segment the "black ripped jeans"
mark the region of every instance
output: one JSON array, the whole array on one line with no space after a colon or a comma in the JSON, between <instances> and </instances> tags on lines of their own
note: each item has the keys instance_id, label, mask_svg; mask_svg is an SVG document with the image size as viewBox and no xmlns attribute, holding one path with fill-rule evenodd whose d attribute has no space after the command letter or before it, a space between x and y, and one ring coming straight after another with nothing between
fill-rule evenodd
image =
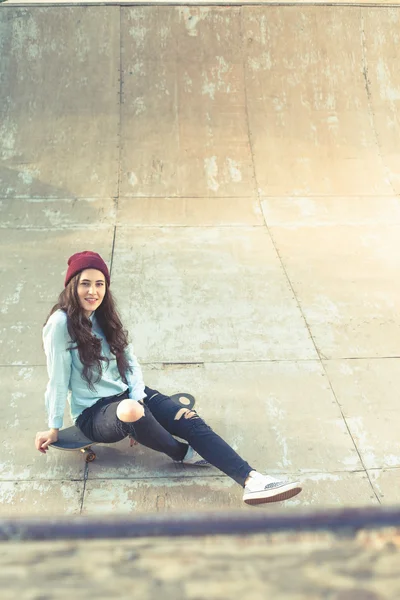
<instances>
[{"instance_id":1,"label":"black ripped jeans","mask_svg":"<svg viewBox=\"0 0 400 600\"><path fill-rule=\"evenodd\" d=\"M131 423L121 421L117 415L117 409L119 402L128 397L127 391L119 395L101 399L89 408L85 409L77 419L76 424L87 437L94 441L104 443L113 443L121 440L130 435L139 443L154 450L164 453L176 461L181 461L187 452L188 444L205 460L229 476L242 486L253 468L245 461L197 415L187 418L184 414L179 417L178 413L181 409L171 399L155 390L145 387L146 397L143 402L145 415L138 420ZM186 440L189 444L178 441L173 436Z\"/></svg>"}]
</instances>

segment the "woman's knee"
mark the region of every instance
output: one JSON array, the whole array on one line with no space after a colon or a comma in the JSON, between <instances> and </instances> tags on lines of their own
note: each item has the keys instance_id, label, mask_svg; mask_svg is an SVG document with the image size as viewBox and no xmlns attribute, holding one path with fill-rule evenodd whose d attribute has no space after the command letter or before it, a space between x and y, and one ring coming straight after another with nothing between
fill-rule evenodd
<instances>
[{"instance_id":1,"label":"woman's knee","mask_svg":"<svg viewBox=\"0 0 400 600\"><path fill-rule=\"evenodd\" d=\"M127 399L120 402L117 408L117 416L121 421L126 422L133 422L137 421L144 416L144 406L140 403L134 400Z\"/></svg>"},{"instance_id":2,"label":"woman's knee","mask_svg":"<svg viewBox=\"0 0 400 600\"><path fill-rule=\"evenodd\" d=\"M196 412L196 411L185 408L182 408L177 411L174 420L177 421L181 420L182 418L187 419L198 419L200 418Z\"/></svg>"}]
</instances>

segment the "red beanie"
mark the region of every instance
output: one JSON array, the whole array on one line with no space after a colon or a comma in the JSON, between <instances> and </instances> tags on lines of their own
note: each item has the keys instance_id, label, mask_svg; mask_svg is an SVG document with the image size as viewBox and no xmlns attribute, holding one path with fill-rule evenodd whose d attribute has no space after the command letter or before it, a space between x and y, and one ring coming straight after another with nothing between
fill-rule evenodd
<instances>
[{"instance_id":1,"label":"red beanie","mask_svg":"<svg viewBox=\"0 0 400 600\"><path fill-rule=\"evenodd\" d=\"M68 268L65 279L65 287L73 276L82 271L90 268L99 270L104 274L107 284L110 285L110 276L108 268L106 264L99 254L89 251L84 251L73 254L68 260Z\"/></svg>"}]
</instances>

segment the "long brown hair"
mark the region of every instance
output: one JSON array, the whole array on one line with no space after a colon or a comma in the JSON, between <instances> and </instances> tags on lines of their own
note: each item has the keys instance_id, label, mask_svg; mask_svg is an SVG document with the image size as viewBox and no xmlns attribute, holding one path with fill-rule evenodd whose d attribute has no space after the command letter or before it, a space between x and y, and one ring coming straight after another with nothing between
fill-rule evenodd
<instances>
[{"instance_id":1,"label":"long brown hair","mask_svg":"<svg viewBox=\"0 0 400 600\"><path fill-rule=\"evenodd\" d=\"M81 273L77 273L69 282L59 296L58 300L51 310L46 320L46 324L51 315L56 311L60 309L66 313L68 332L72 340L72 344L69 349L77 349L83 366L82 378L86 381L90 389L94 391L94 384L100 380L102 373L102 363L110 361L101 354L101 340L92 334L92 322L85 315L80 303L77 290ZM106 291L102 302L96 310L96 317L108 343L111 352L115 355L119 372L123 381L127 384L126 373L131 370L125 351L128 345L128 334L124 329L116 308L115 301L109 288L105 281Z\"/></svg>"}]
</instances>

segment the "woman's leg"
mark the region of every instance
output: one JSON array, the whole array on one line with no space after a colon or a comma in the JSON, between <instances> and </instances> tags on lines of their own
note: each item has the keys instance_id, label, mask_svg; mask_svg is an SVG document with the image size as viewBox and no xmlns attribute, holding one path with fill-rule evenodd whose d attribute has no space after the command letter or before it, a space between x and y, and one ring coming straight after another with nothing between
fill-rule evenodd
<instances>
[{"instance_id":1,"label":"woman's leg","mask_svg":"<svg viewBox=\"0 0 400 600\"><path fill-rule=\"evenodd\" d=\"M243 500L249 504L254 504L288 499L299 493L301 488L298 482L284 482L258 473L246 462L199 417L195 411L178 407L168 396L164 396L157 391L146 388L147 397L144 405L127 399L127 394L117 397L103 399L84 411L77 419L76 424L90 440L111 444L131 435L143 445L167 454L174 460L183 461L189 445L176 441L171 434L187 440L190 444L203 458L229 476L245 488Z\"/></svg>"},{"instance_id":2,"label":"woman's leg","mask_svg":"<svg viewBox=\"0 0 400 600\"><path fill-rule=\"evenodd\" d=\"M139 402L131 400L126 400L119 403L116 412L116 418L123 423L131 436L141 444L156 451L164 453L176 461L181 461L184 457L188 449L188 444L177 441L155 418L147 406Z\"/></svg>"},{"instance_id":3,"label":"woman's leg","mask_svg":"<svg viewBox=\"0 0 400 600\"><path fill-rule=\"evenodd\" d=\"M127 399L127 394L113 401L108 399L99 401L92 407L85 410L75 423L89 439L102 443L113 443L121 440L130 435L143 445L156 451L165 453L173 459L178 461L182 460L188 450L188 445L178 441L162 427L152 414L150 410L141 403Z\"/></svg>"},{"instance_id":4,"label":"woman's leg","mask_svg":"<svg viewBox=\"0 0 400 600\"><path fill-rule=\"evenodd\" d=\"M183 408L179 408L169 397L149 388L145 388L147 397L144 401L145 405L149 408L156 419L170 433L188 441L191 447L203 458L243 486L253 468L245 461L219 436L193 411Z\"/></svg>"}]
</instances>

